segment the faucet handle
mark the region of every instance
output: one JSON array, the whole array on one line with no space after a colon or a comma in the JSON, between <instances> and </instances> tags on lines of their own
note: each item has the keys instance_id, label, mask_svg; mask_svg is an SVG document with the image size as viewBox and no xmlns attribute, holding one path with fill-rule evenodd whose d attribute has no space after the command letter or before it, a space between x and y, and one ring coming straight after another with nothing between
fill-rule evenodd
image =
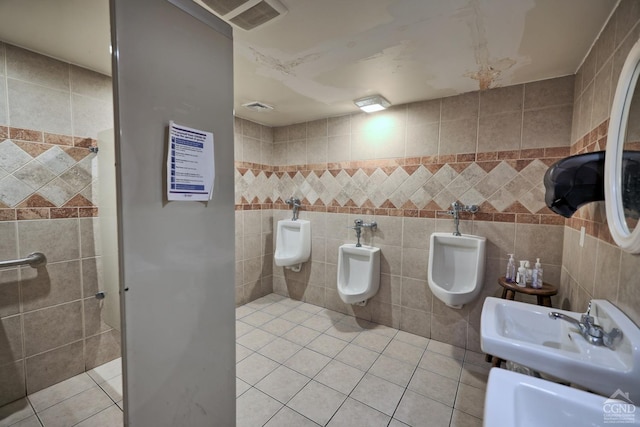
<instances>
[{"instance_id":1,"label":"faucet handle","mask_svg":"<svg viewBox=\"0 0 640 427\"><path fill-rule=\"evenodd\" d=\"M609 348L614 349L617 344L622 338L623 334L622 331L617 328L613 328L609 333L605 333L603 336L603 342L605 346Z\"/></svg>"},{"instance_id":2,"label":"faucet handle","mask_svg":"<svg viewBox=\"0 0 640 427\"><path fill-rule=\"evenodd\" d=\"M582 314L581 319L582 322L588 325L593 325L594 323L594 318L590 314L592 302L590 301L589 300L588 307L586 313Z\"/></svg>"}]
</instances>

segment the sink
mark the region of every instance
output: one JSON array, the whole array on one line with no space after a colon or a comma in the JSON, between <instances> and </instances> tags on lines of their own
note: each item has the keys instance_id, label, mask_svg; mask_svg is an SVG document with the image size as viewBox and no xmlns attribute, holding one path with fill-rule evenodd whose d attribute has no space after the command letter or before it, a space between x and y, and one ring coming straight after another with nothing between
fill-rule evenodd
<instances>
[{"instance_id":1,"label":"sink","mask_svg":"<svg viewBox=\"0 0 640 427\"><path fill-rule=\"evenodd\" d=\"M559 312L579 320L582 313L574 312L490 297L485 299L481 317L481 348L486 353L527 366L533 369L572 383L606 396L610 396L619 390L630 394L631 398L640 402L640 329L617 308L606 300L592 300L591 314L594 318L596 323L609 332L614 326L622 331L623 336L614 349L590 344L581 336L577 327L566 321L548 317L549 312Z\"/></svg>"},{"instance_id":2,"label":"sink","mask_svg":"<svg viewBox=\"0 0 640 427\"><path fill-rule=\"evenodd\" d=\"M619 424L640 426L640 410L630 402L628 398L622 394L618 395L616 400L544 380L493 367L490 372L486 392L484 412L484 426L490 427L499 426L522 427L605 427Z\"/></svg>"}]
</instances>

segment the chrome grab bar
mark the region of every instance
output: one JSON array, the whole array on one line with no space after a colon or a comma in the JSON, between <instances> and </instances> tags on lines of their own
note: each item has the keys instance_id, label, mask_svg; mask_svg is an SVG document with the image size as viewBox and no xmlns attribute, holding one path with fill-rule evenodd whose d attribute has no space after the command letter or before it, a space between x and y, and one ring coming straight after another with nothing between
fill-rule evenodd
<instances>
[{"instance_id":1,"label":"chrome grab bar","mask_svg":"<svg viewBox=\"0 0 640 427\"><path fill-rule=\"evenodd\" d=\"M15 266L28 265L34 268L42 264L46 264L46 257L43 253L39 252L35 252L30 254L25 258L15 260L5 261L0 261L0 268L15 267Z\"/></svg>"}]
</instances>

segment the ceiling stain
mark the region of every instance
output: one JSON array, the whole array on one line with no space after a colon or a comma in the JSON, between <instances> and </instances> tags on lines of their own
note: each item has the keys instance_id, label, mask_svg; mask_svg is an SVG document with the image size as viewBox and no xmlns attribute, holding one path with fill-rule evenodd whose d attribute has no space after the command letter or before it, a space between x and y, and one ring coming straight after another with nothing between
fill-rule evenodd
<instances>
[{"instance_id":1,"label":"ceiling stain","mask_svg":"<svg viewBox=\"0 0 640 427\"><path fill-rule=\"evenodd\" d=\"M273 70L275 70L287 75L295 75L294 70L301 65L306 63L315 61L322 57L322 53L313 53L285 61L279 59L261 52L256 48L249 46L249 47L257 63L263 64Z\"/></svg>"},{"instance_id":2,"label":"ceiling stain","mask_svg":"<svg viewBox=\"0 0 640 427\"><path fill-rule=\"evenodd\" d=\"M473 49L476 63L478 66L478 71L468 71L463 76L477 81L480 90L486 90L498 86L498 82L502 73L515 65L517 61L508 57L499 59L491 59L489 49L487 36L479 0L469 0L466 6L460 9L456 15L462 17L467 21L473 45Z\"/></svg>"}]
</instances>

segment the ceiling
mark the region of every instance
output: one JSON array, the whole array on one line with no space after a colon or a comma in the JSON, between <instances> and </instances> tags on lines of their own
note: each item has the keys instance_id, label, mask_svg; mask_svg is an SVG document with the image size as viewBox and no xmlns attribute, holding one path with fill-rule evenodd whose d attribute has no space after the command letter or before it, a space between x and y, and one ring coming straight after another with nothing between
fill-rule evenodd
<instances>
[{"instance_id":1,"label":"ceiling","mask_svg":"<svg viewBox=\"0 0 640 427\"><path fill-rule=\"evenodd\" d=\"M352 100L366 95L380 93L393 104L438 98L481 89L517 84L575 73L619 0L281 0L288 10L287 15L252 31L234 30L235 115L264 124L278 126L353 112L357 110ZM110 69L108 0L1 0L0 5L0 40L108 74ZM273 106L275 110L261 113L248 110L240 105L257 100Z\"/></svg>"}]
</instances>

